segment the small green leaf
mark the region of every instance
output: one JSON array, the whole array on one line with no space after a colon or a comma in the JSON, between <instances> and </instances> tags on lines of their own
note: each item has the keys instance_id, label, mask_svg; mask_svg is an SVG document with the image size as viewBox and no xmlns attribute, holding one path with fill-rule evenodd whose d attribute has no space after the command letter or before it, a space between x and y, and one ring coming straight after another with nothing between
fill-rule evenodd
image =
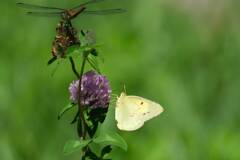
<instances>
[{"instance_id":1,"label":"small green leaf","mask_svg":"<svg viewBox=\"0 0 240 160\"><path fill-rule=\"evenodd\" d=\"M67 141L64 147L63 153L66 155L67 155L75 151L80 150L84 147L88 145L91 141L92 140L80 140L82 141L78 140L70 140L68 141Z\"/></svg>"},{"instance_id":2,"label":"small green leaf","mask_svg":"<svg viewBox=\"0 0 240 160\"><path fill-rule=\"evenodd\" d=\"M99 64L96 58L95 56L94 58L94 56L90 54L87 58L88 63L92 66L91 67L99 73L102 73L100 71Z\"/></svg>"},{"instance_id":3,"label":"small green leaf","mask_svg":"<svg viewBox=\"0 0 240 160\"><path fill-rule=\"evenodd\" d=\"M101 134L94 139L93 140L94 143L98 143L98 144L102 143L104 144L113 145L121 148L126 151L127 151L127 143L125 141L119 134L115 133L107 133L105 134Z\"/></svg>"},{"instance_id":4,"label":"small green leaf","mask_svg":"<svg viewBox=\"0 0 240 160\"><path fill-rule=\"evenodd\" d=\"M58 116L58 120L63 116L65 112L66 112L75 106L77 104L70 103L63 108L62 109L59 113Z\"/></svg>"}]
</instances>

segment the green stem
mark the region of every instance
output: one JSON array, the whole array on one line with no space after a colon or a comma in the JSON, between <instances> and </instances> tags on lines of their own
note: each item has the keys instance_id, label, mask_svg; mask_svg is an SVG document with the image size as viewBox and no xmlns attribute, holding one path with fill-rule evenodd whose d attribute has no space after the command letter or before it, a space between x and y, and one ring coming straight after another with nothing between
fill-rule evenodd
<instances>
[{"instance_id":1,"label":"green stem","mask_svg":"<svg viewBox=\"0 0 240 160\"><path fill-rule=\"evenodd\" d=\"M77 134L81 137L80 138L84 140L86 137L86 126L87 128L84 116L84 109L82 105L81 107L81 90L82 78L84 71L84 69L86 62L87 57L84 53L83 55L83 59L82 63L79 77L78 96L78 106L79 116L79 120L83 121L82 122L82 126L81 124L82 130L81 128L82 133L79 133ZM77 131L79 132L79 130Z\"/></svg>"},{"instance_id":2,"label":"green stem","mask_svg":"<svg viewBox=\"0 0 240 160\"><path fill-rule=\"evenodd\" d=\"M72 70L78 79L79 77L80 79L80 76L75 66L75 64L73 58L70 56L69 58L71 65Z\"/></svg>"}]
</instances>

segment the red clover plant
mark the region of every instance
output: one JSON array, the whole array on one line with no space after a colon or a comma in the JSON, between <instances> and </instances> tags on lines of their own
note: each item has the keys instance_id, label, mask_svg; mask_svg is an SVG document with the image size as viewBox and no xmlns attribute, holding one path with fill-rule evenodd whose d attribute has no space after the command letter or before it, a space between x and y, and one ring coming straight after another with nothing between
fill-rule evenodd
<instances>
[{"instance_id":1,"label":"red clover plant","mask_svg":"<svg viewBox=\"0 0 240 160\"><path fill-rule=\"evenodd\" d=\"M83 40L84 43L79 47L72 49L66 54L69 59L72 67L72 70L77 79L71 82L68 89L70 94L69 102L70 101L69 105L63 108L58 117L60 119L64 113L68 110L72 108L77 107L77 112L71 124L77 124L77 132L80 139L78 140L71 140L66 143L64 147L64 153L67 154L71 153L75 151L81 150L81 157L83 160L87 158L95 160L103 160L112 151L112 146L116 146L126 150L127 146L125 141L118 134L113 132L109 133L102 130L99 124L103 123L105 119L107 114L111 96L111 89L107 77L101 74L97 62L98 53L96 49L96 43L89 43L89 38L85 32L81 31L84 39ZM81 63L80 73L78 72L72 55L76 53L82 55L81 57L82 65ZM92 143L99 145L100 151L94 152L91 147ZM92 69L88 71L84 72L85 66L88 62Z\"/></svg>"}]
</instances>

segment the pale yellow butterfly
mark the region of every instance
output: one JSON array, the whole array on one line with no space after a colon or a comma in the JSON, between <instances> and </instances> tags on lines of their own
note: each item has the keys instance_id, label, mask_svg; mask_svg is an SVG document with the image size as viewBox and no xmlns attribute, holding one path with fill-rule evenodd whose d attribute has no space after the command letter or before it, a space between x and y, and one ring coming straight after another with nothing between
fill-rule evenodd
<instances>
[{"instance_id":1,"label":"pale yellow butterfly","mask_svg":"<svg viewBox=\"0 0 240 160\"><path fill-rule=\"evenodd\" d=\"M128 96L124 93L122 92L119 98L117 99L115 111L115 118L117 122L117 126L120 130L131 131L136 130L142 127L147 120L152 119L152 118L157 116L164 111L163 107L159 104L150 100L137 96Z\"/></svg>"}]
</instances>

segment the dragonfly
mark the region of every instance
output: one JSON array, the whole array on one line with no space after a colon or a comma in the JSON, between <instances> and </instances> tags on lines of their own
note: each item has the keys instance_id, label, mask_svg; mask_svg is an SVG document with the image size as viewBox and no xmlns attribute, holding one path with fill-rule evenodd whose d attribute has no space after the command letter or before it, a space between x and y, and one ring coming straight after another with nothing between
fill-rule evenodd
<instances>
[{"instance_id":1,"label":"dragonfly","mask_svg":"<svg viewBox=\"0 0 240 160\"><path fill-rule=\"evenodd\" d=\"M86 2L76 6L69 9L67 9L55 7L44 6L32 4L22 3L17 3L17 6L22 8L36 10L34 11L27 11L26 13L27 15L36 16L40 16L53 17L60 16L62 20L66 21L70 21L75 18L80 14L95 15L106 15L122 13L126 12L126 10L121 8L108 9L102 10L93 11L91 10L87 10L87 6L91 4L97 3L105 1L106 0L90 0Z\"/></svg>"},{"instance_id":2,"label":"dragonfly","mask_svg":"<svg viewBox=\"0 0 240 160\"><path fill-rule=\"evenodd\" d=\"M71 21L79 15L81 14L90 15L110 15L115 14L122 13L126 12L126 10L121 8L107 9L103 10L95 10L97 11L88 10L87 7L88 5L97 3L105 1L106 0L90 0L86 2L78 5L69 9L67 9L56 7L37 5L33 4L21 3L17 3L17 6L25 9L29 9L31 11L27 11L26 14L32 16L53 17L60 17L61 19L56 28L56 35L52 44L52 55L53 57L48 61L48 65L54 62L58 57L63 58L65 58L66 52L68 48L75 45L79 45L81 44L78 35L77 37L78 32L77 31L72 25Z\"/></svg>"}]
</instances>

